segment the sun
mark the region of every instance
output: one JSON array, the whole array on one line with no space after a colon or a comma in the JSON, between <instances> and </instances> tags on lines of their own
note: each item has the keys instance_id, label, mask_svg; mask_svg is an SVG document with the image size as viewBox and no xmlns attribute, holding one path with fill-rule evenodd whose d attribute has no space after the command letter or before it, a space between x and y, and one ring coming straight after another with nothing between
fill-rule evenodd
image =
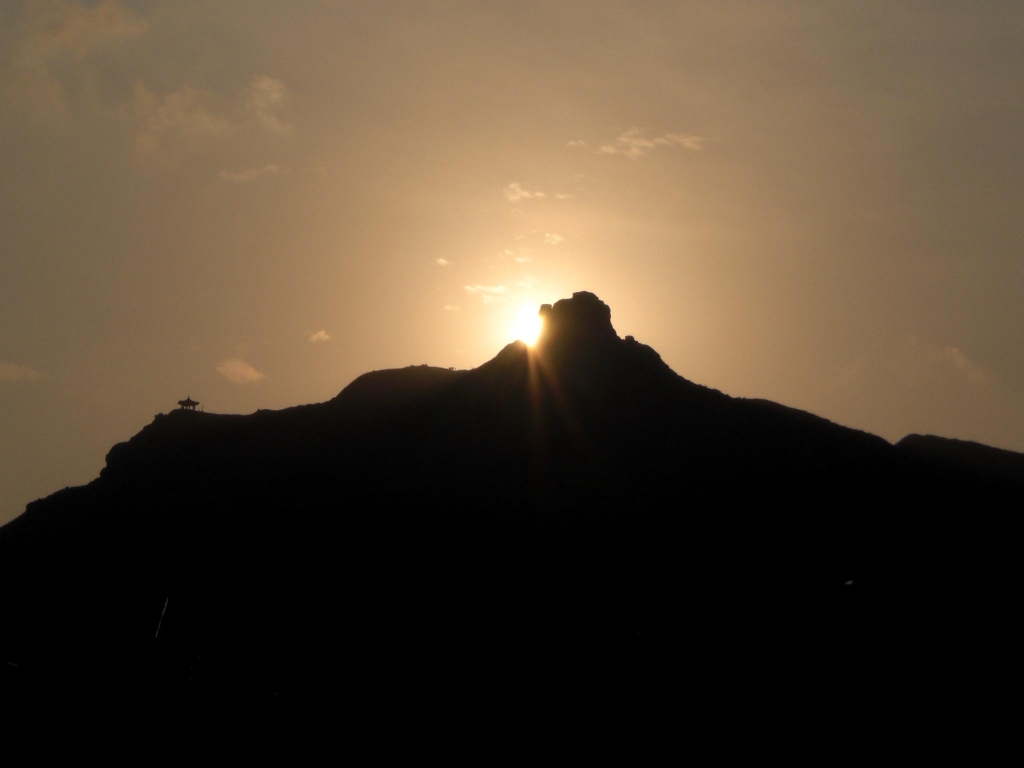
<instances>
[{"instance_id":1,"label":"sun","mask_svg":"<svg viewBox=\"0 0 1024 768\"><path fill-rule=\"evenodd\" d=\"M515 339L520 340L531 346L535 344L542 330L543 321L535 304L522 307L517 313L512 328L512 332Z\"/></svg>"}]
</instances>

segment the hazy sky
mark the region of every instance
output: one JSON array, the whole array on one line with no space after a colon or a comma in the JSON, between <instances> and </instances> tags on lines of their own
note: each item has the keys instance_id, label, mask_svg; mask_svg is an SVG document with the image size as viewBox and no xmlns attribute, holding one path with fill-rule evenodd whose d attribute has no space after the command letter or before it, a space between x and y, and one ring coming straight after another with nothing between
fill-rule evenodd
<instances>
[{"instance_id":1,"label":"hazy sky","mask_svg":"<svg viewBox=\"0 0 1024 768\"><path fill-rule=\"evenodd\" d=\"M363 371L408 364L475 367L500 351L517 310L589 289L611 306L615 330L651 345L682 376L737 396L770 398L894 440L912 431L1024 449L1024 3L765 2L295 2L147 0L0 2L0 522L19 514L29 500L96 477L107 451L189 394L210 411L243 413L329 399Z\"/></svg>"}]
</instances>

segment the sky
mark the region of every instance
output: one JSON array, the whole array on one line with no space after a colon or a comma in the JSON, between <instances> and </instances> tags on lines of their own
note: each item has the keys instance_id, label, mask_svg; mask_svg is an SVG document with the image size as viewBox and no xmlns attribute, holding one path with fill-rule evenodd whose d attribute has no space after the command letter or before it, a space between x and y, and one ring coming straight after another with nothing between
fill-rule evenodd
<instances>
[{"instance_id":1,"label":"sky","mask_svg":"<svg viewBox=\"0 0 1024 768\"><path fill-rule=\"evenodd\" d=\"M935 434L1024 451L1024 9L1020 2L530 2L359 2L232 0L1 0L0 25L0 522L12 519L33 499L97 477L107 451L189 395L210 412L242 413L328 400L364 371L416 364L469 368L489 360L509 341L517 312L588 289L610 305L615 329L653 347L679 375L735 396L768 398L895 441L911 432Z\"/></svg>"}]
</instances>

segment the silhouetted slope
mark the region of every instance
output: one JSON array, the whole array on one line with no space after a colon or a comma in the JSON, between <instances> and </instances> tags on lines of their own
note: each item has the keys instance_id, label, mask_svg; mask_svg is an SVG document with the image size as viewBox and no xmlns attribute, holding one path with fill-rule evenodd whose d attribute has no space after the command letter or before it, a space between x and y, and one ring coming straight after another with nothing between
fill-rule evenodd
<instances>
[{"instance_id":1,"label":"silhouetted slope","mask_svg":"<svg viewBox=\"0 0 1024 768\"><path fill-rule=\"evenodd\" d=\"M1005 594L1005 499L1022 491L1021 456L975 446L948 446L908 439L895 448L881 439L769 401L733 399L676 375L650 347L616 336L607 306L587 292L544 308L545 332L535 349L514 342L477 370L454 371L423 366L365 374L327 403L239 417L180 411L161 415L128 442L112 447L100 479L29 505L25 514L0 530L0 647L27 691L82 688L138 697L161 709L231 706L234 717L299 716L321 707L353 724L394 697L415 697L428 721L441 702L459 701L459 718L481 706L508 714L525 700L544 708L552 695L580 706L616 707L650 698L668 678L710 699L785 668L788 685L853 690L897 669L921 694L932 689L931 664L949 652L950 623L969 618L982 633L999 625L985 610ZM955 669L942 679L958 688Z\"/></svg>"},{"instance_id":2,"label":"silhouetted slope","mask_svg":"<svg viewBox=\"0 0 1024 768\"><path fill-rule=\"evenodd\" d=\"M992 487L1004 487L1009 492L1019 490L1024 476L1024 454L988 446L973 442L913 434L905 437L896 444L897 451L920 466L949 473L948 478L953 479L963 476L984 482Z\"/></svg>"},{"instance_id":3,"label":"silhouetted slope","mask_svg":"<svg viewBox=\"0 0 1024 768\"><path fill-rule=\"evenodd\" d=\"M376 371L361 375L342 391L332 402L338 406L361 411L364 415L379 416L385 411L402 411L429 399L466 372L421 365L392 370Z\"/></svg>"}]
</instances>

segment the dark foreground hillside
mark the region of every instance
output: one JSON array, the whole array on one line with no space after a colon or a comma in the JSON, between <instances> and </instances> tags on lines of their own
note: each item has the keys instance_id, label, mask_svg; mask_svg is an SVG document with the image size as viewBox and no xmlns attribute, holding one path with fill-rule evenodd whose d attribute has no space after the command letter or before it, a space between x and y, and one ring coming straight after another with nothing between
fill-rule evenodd
<instances>
[{"instance_id":1,"label":"dark foreground hillside","mask_svg":"<svg viewBox=\"0 0 1024 768\"><path fill-rule=\"evenodd\" d=\"M534 349L513 343L475 371L416 367L365 374L330 402L238 417L176 410L110 451L100 479L33 503L0 533L0 642L3 697L36 726L59 708L109 724L90 732L102 743L160 744L183 753L211 739L228 750L290 754L317 740L398 744L524 741L610 721L609 740L639 722L662 737L788 717L854 737L865 732L863 702L890 714L905 704L910 720L950 714L1001 673L1016 638L1006 608L1018 600L1013 533L1024 483L1024 455L915 435L897 445L767 401L735 399L680 378L649 347L614 333L608 307L589 293L548 306L544 336Z\"/></svg>"}]
</instances>

